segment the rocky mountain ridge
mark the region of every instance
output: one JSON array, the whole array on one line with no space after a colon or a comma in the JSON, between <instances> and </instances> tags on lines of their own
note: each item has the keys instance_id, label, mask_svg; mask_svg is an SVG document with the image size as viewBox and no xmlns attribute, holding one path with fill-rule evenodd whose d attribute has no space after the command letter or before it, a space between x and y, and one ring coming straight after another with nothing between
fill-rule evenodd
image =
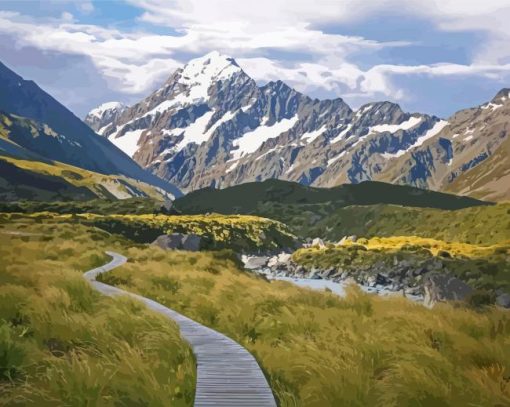
<instances>
[{"instance_id":1,"label":"rocky mountain ridge","mask_svg":"<svg viewBox=\"0 0 510 407\"><path fill-rule=\"evenodd\" d=\"M294 90L279 80L259 87L231 57L212 52L203 57L194 59L171 75L163 86L140 102L124 110L108 123L102 122L101 132L142 166L186 191L208 186L221 188L247 182L275 178L299 182L307 185L328 186L372 180L380 180L441 190L461 191L482 198L488 194L497 199L510 194L497 180L496 193L467 189L462 181L470 171L492 155L507 138L507 116L498 117L509 108L504 92L487 105L461 112L446 120L420 113L405 113L396 103L384 102L366 104L354 112L342 99L324 100L313 99ZM86 122L94 128L98 125L89 118ZM472 132L457 140L452 136ZM484 127L478 121L495 123ZM460 139L469 144L469 148L461 146Z\"/></svg>"},{"instance_id":2,"label":"rocky mountain ridge","mask_svg":"<svg viewBox=\"0 0 510 407\"><path fill-rule=\"evenodd\" d=\"M122 103L113 101L115 102L107 102L102 104L89 112L84 121L97 133L101 135L111 122L116 120L128 107Z\"/></svg>"}]
</instances>

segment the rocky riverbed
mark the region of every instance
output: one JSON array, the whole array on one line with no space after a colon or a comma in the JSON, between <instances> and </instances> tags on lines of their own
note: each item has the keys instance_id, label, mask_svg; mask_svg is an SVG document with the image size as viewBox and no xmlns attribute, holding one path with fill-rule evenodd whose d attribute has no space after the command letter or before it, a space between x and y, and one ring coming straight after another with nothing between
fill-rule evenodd
<instances>
[{"instance_id":1,"label":"rocky riverbed","mask_svg":"<svg viewBox=\"0 0 510 407\"><path fill-rule=\"evenodd\" d=\"M382 278L379 274L360 277L359 273L357 279L350 273L333 268L323 269L313 268L310 270L302 266L295 263L290 253L281 253L271 256L255 256L243 255L242 260L246 269L265 275L269 279L275 279L289 281L300 286L316 289L328 289L339 295L344 295L346 285L354 283L358 284L363 291L380 295L396 295L405 296L415 301L422 302L424 298L422 287L406 287L401 283L395 284L386 278Z\"/></svg>"}]
</instances>

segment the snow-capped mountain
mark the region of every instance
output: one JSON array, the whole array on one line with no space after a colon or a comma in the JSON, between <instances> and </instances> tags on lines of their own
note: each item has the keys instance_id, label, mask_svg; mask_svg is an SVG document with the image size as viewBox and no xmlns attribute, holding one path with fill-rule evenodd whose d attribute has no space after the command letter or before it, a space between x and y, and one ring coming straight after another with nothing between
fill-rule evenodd
<instances>
[{"instance_id":1,"label":"snow-capped mountain","mask_svg":"<svg viewBox=\"0 0 510 407\"><path fill-rule=\"evenodd\" d=\"M313 99L296 91L279 80L259 87L232 58L214 52L191 61L172 75L162 87L140 102L126 109L108 124L103 122L103 135L142 165L161 177L188 191L207 186L223 187L245 182L276 178L320 186L330 186L342 183L382 179L434 188L444 188L444 184L435 182L435 176L424 176L414 157L428 146L441 141L453 122L424 114L403 112L398 105L390 102L370 103L354 112L342 99L324 100ZM435 174L437 157L433 156L426 164L428 172ZM491 106L487 105L486 113L492 112ZM463 155L459 154L459 166Z\"/></svg>"},{"instance_id":2,"label":"snow-capped mountain","mask_svg":"<svg viewBox=\"0 0 510 407\"><path fill-rule=\"evenodd\" d=\"M120 102L114 102L107 102L102 104L88 113L84 120L86 124L90 127L97 133L101 135L109 124L116 120L127 108L127 106Z\"/></svg>"}]
</instances>

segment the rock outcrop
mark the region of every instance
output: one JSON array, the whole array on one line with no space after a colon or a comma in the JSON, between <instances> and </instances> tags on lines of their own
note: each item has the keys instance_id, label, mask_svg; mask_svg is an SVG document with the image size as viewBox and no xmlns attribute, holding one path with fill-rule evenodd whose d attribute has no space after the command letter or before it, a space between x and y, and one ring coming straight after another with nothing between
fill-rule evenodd
<instances>
[{"instance_id":1,"label":"rock outcrop","mask_svg":"<svg viewBox=\"0 0 510 407\"><path fill-rule=\"evenodd\" d=\"M157 238L152 244L158 246L163 249L170 250L178 250L195 251L199 251L201 246L201 237L197 235L191 234L185 234L175 233L168 235L162 235Z\"/></svg>"},{"instance_id":2,"label":"rock outcrop","mask_svg":"<svg viewBox=\"0 0 510 407\"><path fill-rule=\"evenodd\" d=\"M428 277L424 284L424 306L433 307L436 303L444 301L461 301L466 299L474 291L472 287L457 278L450 275L443 275L437 274Z\"/></svg>"}]
</instances>

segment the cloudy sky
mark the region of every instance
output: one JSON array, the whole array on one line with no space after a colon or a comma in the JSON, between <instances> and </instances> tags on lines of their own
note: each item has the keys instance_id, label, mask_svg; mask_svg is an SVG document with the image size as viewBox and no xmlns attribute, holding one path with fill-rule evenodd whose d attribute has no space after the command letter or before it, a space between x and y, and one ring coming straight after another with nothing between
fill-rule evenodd
<instances>
[{"instance_id":1,"label":"cloudy sky","mask_svg":"<svg viewBox=\"0 0 510 407\"><path fill-rule=\"evenodd\" d=\"M321 98L343 97L354 108L365 102L384 100L396 101L406 110L430 113L445 117L459 109L483 103L503 87L510 87L510 2L505 0L163 0L0 0L0 61L27 79L32 79L81 117L98 103L113 100L133 103L157 88L178 67L190 59L214 50L233 56L244 70L261 84L279 78L304 93Z\"/></svg>"}]
</instances>

